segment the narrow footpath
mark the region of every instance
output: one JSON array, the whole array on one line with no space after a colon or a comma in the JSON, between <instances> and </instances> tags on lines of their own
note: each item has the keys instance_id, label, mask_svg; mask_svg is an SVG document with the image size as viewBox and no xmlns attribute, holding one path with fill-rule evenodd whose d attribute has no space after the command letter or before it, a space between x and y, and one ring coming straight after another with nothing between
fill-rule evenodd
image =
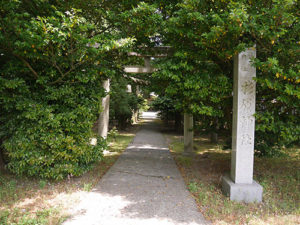
<instances>
[{"instance_id":1,"label":"narrow footpath","mask_svg":"<svg viewBox=\"0 0 300 225\"><path fill-rule=\"evenodd\" d=\"M198 210L195 201L190 194L185 186L184 181L170 153L164 137L159 131L159 124L155 122L156 117L155 113L148 112L143 114L145 123L137 133L133 141L115 163L109 170L94 189L85 196L76 208L72 217L67 220L63 225L170 225L193 225L208 224Z\"/></svg>"}]
</instances>

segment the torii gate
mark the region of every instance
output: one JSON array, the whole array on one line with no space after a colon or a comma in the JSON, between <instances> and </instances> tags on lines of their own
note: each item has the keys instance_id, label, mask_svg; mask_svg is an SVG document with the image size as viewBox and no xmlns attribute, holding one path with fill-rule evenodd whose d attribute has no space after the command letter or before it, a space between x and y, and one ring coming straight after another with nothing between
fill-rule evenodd
<instances>
[{"instance_id":1,"label":"torii gate","mask_svg":"<svg viewBox=\"0 0 300 225\"><path fill-rule=\"evenodd\" d=\"M256 69L251 64L251 59L256 57L256 50L254 46L236 55L234 59L233 112L232 140L231 163L231 170L230 175L226 175L222 177L222 187L223 193L229 196L231 200L249 202L262 202L263 187L253 180L254 151L255 111L256 84L253 78L256 77ZM127 55L143 57L145 61L145 66L124 66L124 72L129 73L152 73L156 70L151 66L150 61L151 57L166 57L166 54L150 55L144 55L132 52ZM184 115L184 152L188 154L193 152L193 115L186 113ZM108 126L109 96L102 99L103 110L99 119L103 119L103 123L99 121L99 129L106 132L105 136L106 138ZM104 82L103 87L109 92L109 82L108 80ZM165 51L171 47L156 47L157 49Z\"/></svg>"},{"instance_id":2,"label":"torii gate","mask_svg":"<svg viewBox=\"0 0 300 225\"><path fill-rule=\"evenodd\" d=\"M150 61L152 56L153 57L158 58L167 57L167 51L172 48L168 46L162 46L158 47L154 47L154 53L153 55L149 55L139 54L135 52L131 52L127 54L130 56L135 56L144 58L144 66L125 66L124 68L124 72L129 73L135 74L144 73L152 73L156 70L151 65ZM193 139L194 135L193 128L193 115L188 113L184 113L184 154L189 155L193 154ZM159 52L158 54L156 53Z\"/></svg>"}]
</instances>

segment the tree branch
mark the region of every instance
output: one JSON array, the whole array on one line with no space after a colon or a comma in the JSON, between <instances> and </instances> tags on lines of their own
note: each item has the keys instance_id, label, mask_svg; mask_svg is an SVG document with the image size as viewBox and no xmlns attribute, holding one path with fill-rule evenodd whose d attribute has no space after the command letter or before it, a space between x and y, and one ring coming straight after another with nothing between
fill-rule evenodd
<instances>
[{"instance_id":1,"label":"tree branch","mask_svg":"<svg viewBox=\"0 0 300 225\"><path fill-rule=\"evenodd\" d=\"M12 54L23 62L30 70L35 78L38 79L39 75L38 77L38 74L32 67L23 57L12 52Z\"/></svg>"},{"instance_id":2,"label":"tree branch","mask_svg":"<svg viewBox=\"0 0 300 225\"><path fill-rule=\"evenodd\" d=\"M77 64L65 73L64 74L61 72L59 72L63 75L61 77L54 81L49 83L51 85L56 84L64 80L62 79L65 77L70 73L77 68L82 64L85 62L83 61L78 63Z\"/></svg>"},{"instance_id":3,"label":"tree branch","mask_svg":"<svg viewBox=\"0 0 300 225\"><path fill-rule=\"evenodd\" d=\"M254 33L255 32L251 32L251 36L265 49L268 51L270 51L270 49L266 47L262 41L258 38L257 37Z\"/></svg>"},{"instance_id":4,"label":"tree branch","mask_svg":"<svg viewBox=\"0 0 300 225\"><path fill-rule=\"evenodd\" d=\"M9 52L14 56L22 61L29 69L32 73L34 78L38 79L39 75L38 74L32 67L26 59L25 59L21 56L15 53L14 54L13 48L12 48L10 43L7 43L8 47L4 47L4 49L8 50L8 52ZM5 31L3 28L4 34L6 36L7 36Z\"/></svg>"},{"instance_id":5,"label":"tree branch","mask_svg":"<svg viewBox=\"0 0 300 225\"><path fill-rule=\"evenodd\" d=\"M98 32L91 33L89 36L89 38L91 38L97 35L103 34L104 33L113 27L113 25L111 25Z\"/></svg>"}]
</instances>

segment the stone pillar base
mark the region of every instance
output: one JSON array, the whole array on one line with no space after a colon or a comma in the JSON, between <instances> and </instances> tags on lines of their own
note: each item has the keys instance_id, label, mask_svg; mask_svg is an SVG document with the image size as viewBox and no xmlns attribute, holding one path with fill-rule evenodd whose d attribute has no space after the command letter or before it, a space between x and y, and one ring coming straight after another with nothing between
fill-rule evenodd
<instances>
[{"instance_id":1,"label":"stone pillar base","mask_svg":"<svg viewBox=\"0 0 300 225\"><path fill-rule=\"evenodd\" d=\"M226 175L222 177L222 190L224 194L230 197L230 200L234 201L250 203L253 202L257 202L257 203L262 201L262 196L263 190L262 186L253 180L253 184L240 184L234 183L231 179L229 175Z\"/></svg>"}]
</instances>

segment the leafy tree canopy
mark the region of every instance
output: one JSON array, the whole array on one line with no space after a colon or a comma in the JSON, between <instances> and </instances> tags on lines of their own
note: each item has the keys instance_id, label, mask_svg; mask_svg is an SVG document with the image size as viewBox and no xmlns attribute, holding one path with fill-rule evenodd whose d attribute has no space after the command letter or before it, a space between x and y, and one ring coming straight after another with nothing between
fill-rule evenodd
<instances>
[{"instance_id":1,"label":"leafy tree canopy","mask_svg":"<svg viewBox=\"0 0 300 225\"><path fill-rule=\"evenodd\" d=\"M93 136L91 128L100 111L100 100L105 94L101 87L102 79L111 78L117 82L112 94L117 99L124 82L123 66L129 63L141 63L141 58L128 58L127 52L132 50L146 54L150 47L162 45L172 46L172 54L165 58L152 60L158 69L153 76L137 75L138 77L152 82L148 88L165 97L175 107L176 111L188 112L213 121L218 121L220 127L228 129L231 120L233 55L256 44L257 56L253 63L257 70L257 100L256 147L262 155L272 155L283 146L299 142L300 133L299 120L300 77L299 56L299 2L294 0L269 0L265 1L235 0L176 0L118 1L94 0L88 1L74 0L68 1L46 0L5 0L0 2L0 60L1 64L0 89L0 137L8 162L8 168L15 173L33 175L48 178L60 179L69 174L80 175L96 161L101 159L101 150L105 144L99 139L98 146L91 146L88 140ZM136 100L128 100L127 108L135 108Z\"/></svg>"}]
</instances>

